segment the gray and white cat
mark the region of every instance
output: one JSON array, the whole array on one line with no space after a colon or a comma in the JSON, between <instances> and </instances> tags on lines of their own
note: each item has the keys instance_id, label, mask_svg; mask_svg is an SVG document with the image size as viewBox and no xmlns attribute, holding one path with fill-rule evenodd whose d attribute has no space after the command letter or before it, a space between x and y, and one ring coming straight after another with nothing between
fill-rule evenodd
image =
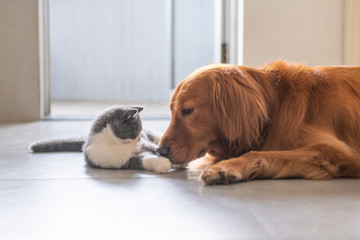
<instances>
[{"instance_id":1,"label":"gray and white cat","mask_svg":"<svg viewBox=\"0 0 360 240\"><path fill-rule=\"evenodd\" d=\"M95 119L91 127L89 136L86 141L82 139L61 139L45 140L34 143L30 145L30 149L34 152L52 152L75 151L83 151L86 163L91 167L113 169L133 169L154 171L160 173L167 173L171 168L171 162L166 158L161 156L157 151L157 145L161 137L161 135L154 131L142 129L142 123L139 114L144 108L139 106L127 108L115 106L107 109Z\"/></svg>"}]
</instances>

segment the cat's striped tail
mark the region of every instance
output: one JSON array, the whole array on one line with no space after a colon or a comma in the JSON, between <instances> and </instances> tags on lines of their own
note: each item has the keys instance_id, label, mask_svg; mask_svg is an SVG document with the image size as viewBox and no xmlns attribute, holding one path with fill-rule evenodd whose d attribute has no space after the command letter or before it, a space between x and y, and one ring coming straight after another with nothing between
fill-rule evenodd
<instances>
[{"instance_id":1,"label":"cat's striped tail","mask_svg":"<svg viewBox=\"0 0 360 240\"><path fill-rule=\"evenodd\" d=\"M65 139L54 139L42 140L32 143L29 147L31 151L35 153L36 152L82 152L83 145L85 144L85 139L83 138L67 138Z\"/></svg>"}]
</instances>

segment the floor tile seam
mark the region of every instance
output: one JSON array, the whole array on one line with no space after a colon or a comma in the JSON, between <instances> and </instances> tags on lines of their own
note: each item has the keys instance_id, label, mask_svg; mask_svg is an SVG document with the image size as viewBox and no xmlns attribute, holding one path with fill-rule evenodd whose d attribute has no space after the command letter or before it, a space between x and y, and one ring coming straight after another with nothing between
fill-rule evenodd
<instances>
[{"instance_id":1,"label":"floor tile seam","mask_svg":"<svg viewBox=\"0 0 360 240\"><path fill-rule=\"evenodd\" d=\"M171 179L175 179L180 180L178 179L185 180L196 179L196 177L185 177L187 178L181 177L171 177L151 176L133 176L129 177L125 176L120 176L122 177L84 177L60 178L0 178L0 182L3 181L14 181L33 180L77 180L97 179L126 179L137 178L135 179L142 178L154 178Z\"/></svg>"}]
</instances>

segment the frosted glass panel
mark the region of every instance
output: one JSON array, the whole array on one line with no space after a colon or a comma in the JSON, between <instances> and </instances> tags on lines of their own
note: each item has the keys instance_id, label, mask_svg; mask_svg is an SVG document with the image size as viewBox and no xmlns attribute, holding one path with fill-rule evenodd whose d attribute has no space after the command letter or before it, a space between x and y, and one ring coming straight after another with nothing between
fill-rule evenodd
<instances>
[{"instance_id":1,"label":"frosted glass panel","mask_svg":"<svg viewBox=\"0 0 360 240\"><path fill-rule=\"evenodd\" d=\"M170 2L165 0L74 0L49 0L50 60L51 99L102 100L116 100L127 101L156 102L168 100L171 81L171 8Z\"/></svg>"}]
</instances>

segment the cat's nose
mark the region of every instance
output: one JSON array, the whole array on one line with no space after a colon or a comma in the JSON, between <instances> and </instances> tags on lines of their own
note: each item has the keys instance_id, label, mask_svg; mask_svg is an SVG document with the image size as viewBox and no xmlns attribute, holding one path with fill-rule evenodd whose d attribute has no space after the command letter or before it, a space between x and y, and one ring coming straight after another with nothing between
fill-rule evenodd
<instances>
[{"instance_id":1,"label":"cat's nose","mask_svg":"<svg viewBox=\"0 0 360 240\"><path fill-rule=\"evenodd\" d=\"M157 151L161 156L168 157L169 155L170 150L169 146L162 146L158 148Z\"/></svg>"}]
</instances>

